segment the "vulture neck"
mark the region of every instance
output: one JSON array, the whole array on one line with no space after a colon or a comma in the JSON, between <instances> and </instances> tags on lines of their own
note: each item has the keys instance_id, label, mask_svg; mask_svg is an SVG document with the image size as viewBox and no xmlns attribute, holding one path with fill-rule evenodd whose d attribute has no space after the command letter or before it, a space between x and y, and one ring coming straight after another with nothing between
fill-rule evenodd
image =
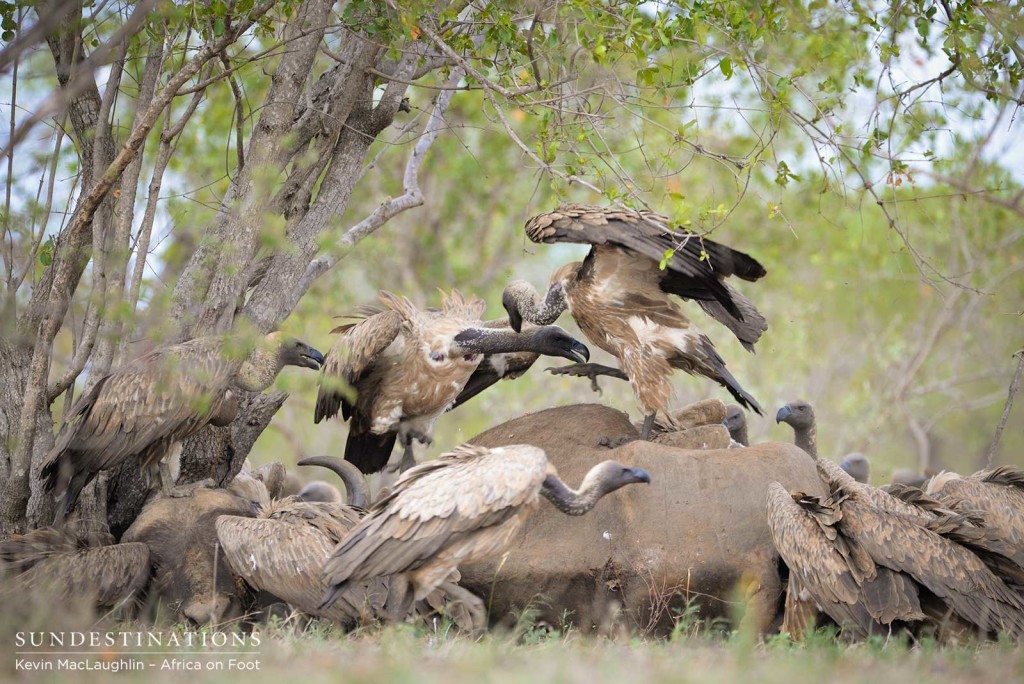
<instances>
[{"instance_id":1,"label":"vulture neck","mask_svg":"<svg viewBox=\"0 0 1024 684\"><path fill-rule=\"evenodd\" d=\"M733 440L745 447L749 447L749 440L747 426L745 422L741 426L730 431Z\"/></svg>"},{"instance_id":2,"label":"vulture neck","mask_svg":"<svg viewBox=\"0 0 1024 684\"><path fill-rule=\"evenodd\" d=\"M806 452L814 459L818 459L818 455L816 443L816 424L812 423L809 427L794 428L795 440L795 444Z\"/></svg>"},{"instance_id":3,"label":"vulture neck","mask_svg":"<svg viewBox=\"0 0 1024 684\"><path fill-rule=\"evenodd\" d=\"M273 383L282 367L277 349L258 346L242 364L236 376L236 384L244 390L255 392L261 392L268 388Z\"/></svg>"},{"instance_id":4,"label":"vulture neck","mask_svg":"<svg viewBox=\"0 0 1024 684\"><path fill-rule=\"evenodd\" d=\"M542 326L554 323L567 308L565 294L561 286L557 284L550 286L542 302L539 294L532 284L522 281L509 291L523 320Z\"/></svg>"},{"instance_id":5,"label":"vulture neck","mask_svg":"<svg viewBox=\"0 0 1024 684\"><path fill-rule=\"evenodd\" d=\"M456 338L456 344L461 351L466 354L494 354L524 352L542 352L541 347L537 340L537 333L542 328L529 328L517 333L510 328L500 329L477 328L474 335L459 335L463 339Z\"/></svg>"},{"instance_id":6,"label":"vulture neck","mask_svg":"<svg viewBox=\"0 0 1024 684\"><path fill-rule=\"evenodd\" d=\"M592 510L596 504L607 492L606 484L601 477L591 470L584 479L578 491L571 489L555 475L548 475L542 485L541 494L563 513L575 516L582 515Z\"/></svg>"}]
</instances>

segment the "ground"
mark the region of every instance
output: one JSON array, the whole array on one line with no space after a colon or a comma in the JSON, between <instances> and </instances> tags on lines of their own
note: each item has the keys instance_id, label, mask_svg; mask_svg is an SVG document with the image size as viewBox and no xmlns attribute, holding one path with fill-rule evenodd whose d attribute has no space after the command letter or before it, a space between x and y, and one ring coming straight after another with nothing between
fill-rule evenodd
<instances>
[{"instance_id":1,"label":"ground","mask_svg":"<svg viewBox=\"0 0 1024 684\"><path fill-rule=\"evenodd\" d=\"M852 646L837 643L832 635L820 633L804 645L795 645L778 636L762 642L737 633L725 636L681 635L669 640L648 640L632 637L605 638L587 637L571 631L564 634L530 631L472 639L453 635L445 629L396 628L343 635L311 628L297 635L291 628L278 626L262 629L259 646L243 648L238 657L175 649L144 656L143 661L156 664L141 671L123 671L112 678L110 672L16 672L9 657L0 671L0 682L14 677L21 681L61 681L176 682L234 681L314 684L320 682L454 684L485 682L577 682L589 684L622 684L626 682L752 682L765 683L827 682L831 684L851 682L1014 682L1024 677L1024 649L1009 644L995 643L939 647L926 642L914 645L879 639ZM110 662L127 655L98 651L94 660ZM258 662L258 670L238 670L238 662ZM200 671L185 670L185 661Z\"/></svg>"}]
</instances>

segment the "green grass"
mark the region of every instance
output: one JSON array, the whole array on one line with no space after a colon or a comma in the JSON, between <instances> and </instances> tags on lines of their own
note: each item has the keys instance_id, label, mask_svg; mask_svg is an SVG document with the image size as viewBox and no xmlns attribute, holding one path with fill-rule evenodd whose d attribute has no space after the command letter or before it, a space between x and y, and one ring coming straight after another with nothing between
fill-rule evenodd
<instances>
[{"instance_id":1,"label":"green grass","mask_svg":"<svg viewBox=\"0 0 1024 684\"><path fill-rule=\"evenodd\" d=\"M789 684L800 682L942 682L1016 682L1024 678L1024 649L1002 642L939 647L931 642L909 644L901 640L876 638L857 645L842 645L830 631L817 632L803 644L794 644L781 635L759 640L737 632L726 634L688 622L668 640L648 640L625 635L614 638L587 637L572 629L563 632L521 627L515 633L487 635L477 639L457 635L443 620L426 627L401 626L385 629L364 629L348 635L316 623L301 629L288 620L260 628L261 646L244 651L238 660L259 661L259 670L206 670L207 663L227 663L232 657L206 654L201 650L167 649L141 658L157 664L140 672L120 672L113 682L212 682L244 680L248 683L314 684L318 682L449 684L561 682L585 684L620 684L638 682L755 682ZM0 669L0 679L30 681L113 681L109 672L14 672L13 648ZM198 662L202 668L198 673L158 669L164 658ZM117 649L111 649L93 658L117 659Z\"/></svg>"}]
</instances>

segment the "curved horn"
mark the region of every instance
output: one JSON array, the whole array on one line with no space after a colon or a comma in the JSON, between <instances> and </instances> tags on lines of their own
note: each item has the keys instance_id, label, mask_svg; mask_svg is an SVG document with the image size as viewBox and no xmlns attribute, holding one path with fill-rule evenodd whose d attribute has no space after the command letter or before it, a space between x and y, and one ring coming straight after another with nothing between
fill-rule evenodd
<instances>
[{"instance_id":1,"label":"curved horn","mask_svg":"<svg viewBox=\"0 0 1024 684\"><path fill-rule=\"evenodd\" d=\"M361 472L351 463L340 458L332 456L314 456L297 461L299 466L320 466L328 469L337 474L344 484L346 492L346 498L349 505L365 509L370 496L369 488Z\"/></svg>"}]
</instances>

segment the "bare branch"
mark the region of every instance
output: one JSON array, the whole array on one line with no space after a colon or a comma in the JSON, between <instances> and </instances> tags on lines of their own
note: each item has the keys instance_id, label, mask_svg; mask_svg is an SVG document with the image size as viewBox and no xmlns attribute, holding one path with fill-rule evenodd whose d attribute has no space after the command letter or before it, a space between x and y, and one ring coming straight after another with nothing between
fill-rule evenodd
<instances>
[{"instance_id":1,"label":"bare branch","mask_svg":"<svg viewBox=\"0 0 1024 684\"><path fill-rule=\"evenodd\" d=\"M987 451L986 464L990 469L993 465L1001 437L1008 420L1011 411L1015 396L1020 389L1022 377L1024 374L1024 348L1017 351L1014 355L1018 360L1017 369L1009 387L1008 394L1003 412Z\"/></svg>"},{"instance_id":2,"label":"bare branch","mask_svg":"<svg viewBox=\"0 0 1024 684\"><path fill-rule=\"evenodd\" d=\"M345 232L338 241L339 252L335 255L317 258L310 263L297 284L292 296L292 301L297 302L317 278L331 268L356 244L402 212L423 204L424 200L419 184L418 175L424 158L436 139L439 132L445 125L444 117L454 93L450 88L439 93L423 131L407 161L403 177L404 194L396 198L390 198L382 203L368 216ZM447 84L456 84L464 75L463 69L456 67L450 76Z\"/></svg>"}]
</instances>

